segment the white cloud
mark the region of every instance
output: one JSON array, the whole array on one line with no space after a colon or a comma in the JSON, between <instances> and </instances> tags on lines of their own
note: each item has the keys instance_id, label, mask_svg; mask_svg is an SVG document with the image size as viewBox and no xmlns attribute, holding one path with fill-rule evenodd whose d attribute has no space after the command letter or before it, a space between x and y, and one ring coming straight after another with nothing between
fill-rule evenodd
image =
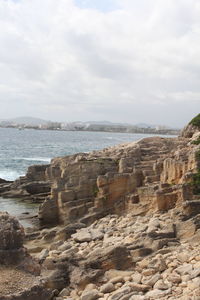
<instances>
[{"instance_id":1,"label":"white cloud","mask_svg":"<svg viewBox=\"0 0 200 300\"><path fill-rule=\"evenodd\" d=\"M1 118L5 117L5 110L8 117L27 114L50 119L70 121L75 120L108 119L112 121L141 122L163 123L181 126L200 110L200 18L200 5L198 0L113 0L113 8L106 11L105 2L101 10L90 8L88 1L85 9L77 6L73 0L26 0L10 1L0 0L0 103L3 108ZM180 114L171 113L172 109Z\"/></svg>"}]
</instances>

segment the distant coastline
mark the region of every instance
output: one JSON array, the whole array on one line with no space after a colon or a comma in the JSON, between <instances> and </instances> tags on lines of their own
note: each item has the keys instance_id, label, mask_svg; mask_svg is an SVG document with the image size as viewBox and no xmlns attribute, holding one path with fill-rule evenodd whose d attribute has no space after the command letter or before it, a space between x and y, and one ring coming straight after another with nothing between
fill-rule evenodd
<instances>
[{"instance_id":1,"label":"distant coastline","mask_svg":"<svg viewBox=\"0 0 200 300\"><path fill-rule=\"evenodd\" d=\"M96 132L103 132L122 133L137 133L142 134L140 133L147 134L154 134L173 135L179 135L181 131L182 130L176 129L165 129L145 128L121 128L117 128L113 127L107 128L98 128L100 129L94 128L86 128L81 129L81 128L76 129L72 129L52 128L40 128L37 126L23 126L25 127L17 126L0 126L0 128L13 128L21 130L25 129L44 130L64 131L77 131Z\"/></svg>"},{"instance_id":2,"label":"distant coastline","mask_svg":"<svg viewBox=\"0 0 200 300\"><path fill-rule=\"evenodd\" d=\"M25 129L46 130L71 131L81 131L96 132L127 133L150 134L175 135L179 135L181 130L176 128L171 128L163 125L159 125L139 124L134 125L122 123L114 123L106 121L101 122L95 122L91 121L87 122L58 122L46 121L41 119L25 117L24 118L20 118L5 120L0 120L0 128L15 128L21 130Z\"/></svg>"}]
</instances>

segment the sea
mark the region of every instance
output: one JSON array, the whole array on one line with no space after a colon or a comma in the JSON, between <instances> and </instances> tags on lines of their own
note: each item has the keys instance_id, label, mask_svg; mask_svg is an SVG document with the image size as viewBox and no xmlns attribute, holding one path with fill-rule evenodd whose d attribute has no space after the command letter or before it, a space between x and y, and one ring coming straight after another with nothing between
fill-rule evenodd
<instances>
[{"instance_id":1,"label":"sea","mask_svg":"<svg viewBox=\"0 0 200 300\"><path fill-rule=\"evenodd\" d=\"M50 163L51 159L55 157L59 157L74 154L80 152L88 152L105 148L115 145L139 140L145 137L149 137L154 135L146 134L120 133L100 132L72 131L42 130L27 129L21 130L13 128L0 128L0 178L8 180L14 180L21 176L25 175L28 167L35 164L46 164ZM4 199L0 197L0 211L8 211L9 213L18 217L31 213L36 213L39 205L21 201L18 199ZM22 225L27 226L27 221L22 220Z\"/></svg>"}]
</instances>

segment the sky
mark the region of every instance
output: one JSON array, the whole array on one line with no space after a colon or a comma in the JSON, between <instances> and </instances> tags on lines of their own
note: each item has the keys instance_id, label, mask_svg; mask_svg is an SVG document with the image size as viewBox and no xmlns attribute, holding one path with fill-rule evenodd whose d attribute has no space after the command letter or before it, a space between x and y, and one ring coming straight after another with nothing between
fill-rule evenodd
<instances>
[{"instance_id":1,"label":"sky","mask_svg":"<svg viewBox=\"0 0 200 300\"><path fill-rule=\"evenodd\" d=\"M200 0L194 0L46 0L0 0L0 119L29 116L51 120L68 122L75 121L98 121L107 120L113 122L160 124L176 127L183 127L193 117L200 112Z\"/></svg>"}]
</instances>

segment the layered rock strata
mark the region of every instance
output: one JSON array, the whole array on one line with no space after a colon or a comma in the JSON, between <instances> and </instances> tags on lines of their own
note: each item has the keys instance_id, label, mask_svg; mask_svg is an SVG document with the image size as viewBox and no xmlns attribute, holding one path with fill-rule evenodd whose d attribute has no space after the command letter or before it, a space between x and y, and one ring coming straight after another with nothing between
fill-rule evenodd
<instances>
[{"instance_id":1,"label":"layered rock strata","mask_svg":"<svg viewBox=\"0 0 200 300\"><path fill-rule=\"evenodd\" d=\"M144 139L138 142L122 145L89 154L81 154L60 158L53 159L51 165L47 168L46 173L51 183L51 194L41 206L39 215L44 223L62 223L66 224L77 221L82 223L89 224L99 218L104 216L109 213L115 213L120 214L131 209L137 214L144 214L159 210L162 211L181 205L189 199L192 200L192 194L190 186L188 184L192 174L197 170L197 161L195 157L197 146L190 144L188 139L182 137L173 139L167 138L154 137Z\"/></svg>"}]
</instances>

